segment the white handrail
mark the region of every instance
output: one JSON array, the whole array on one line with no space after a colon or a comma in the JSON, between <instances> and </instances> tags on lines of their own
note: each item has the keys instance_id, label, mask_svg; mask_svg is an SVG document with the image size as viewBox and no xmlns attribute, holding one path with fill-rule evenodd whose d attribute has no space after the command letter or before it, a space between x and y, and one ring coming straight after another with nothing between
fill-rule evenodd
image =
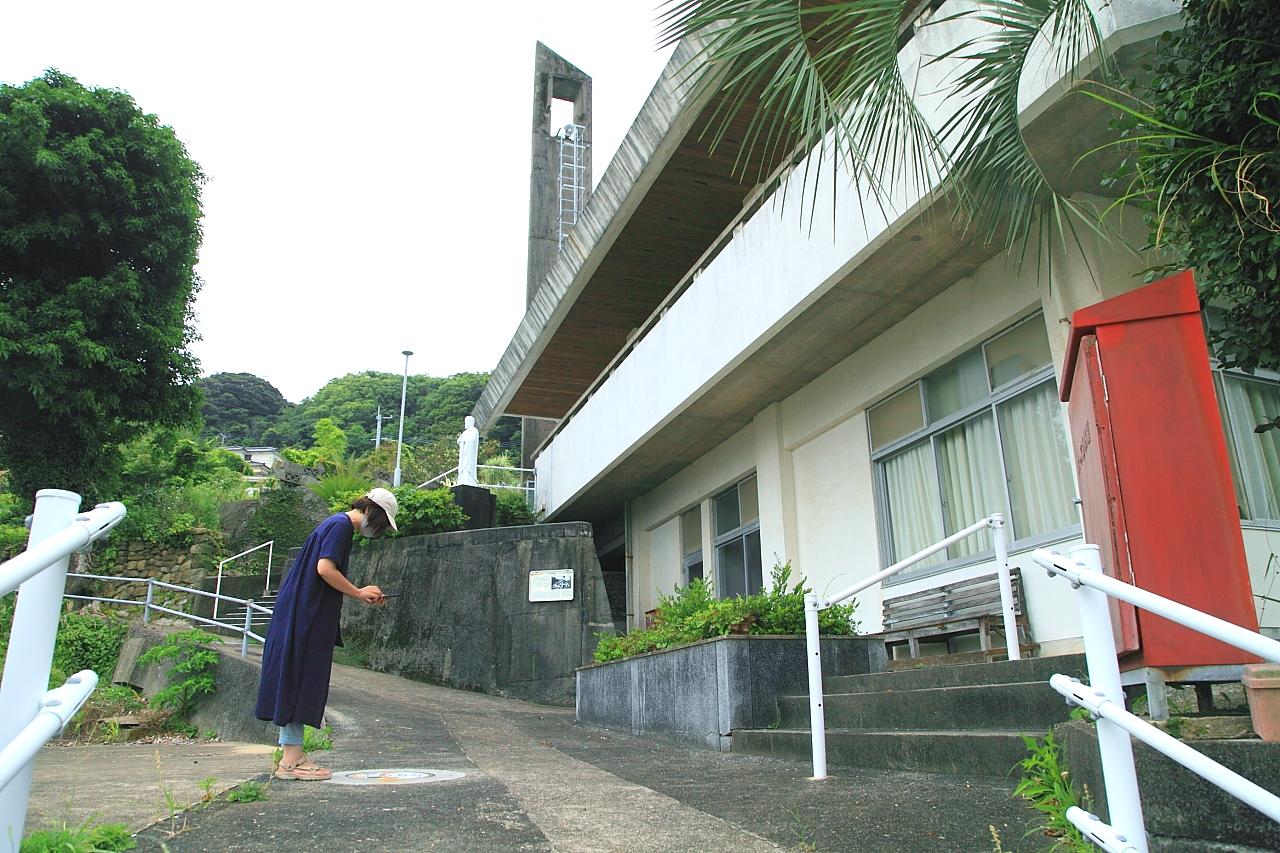
<instances>
[{"instance_id":1,"label":"white handrail","mask_svg":"<svg viewBox=\"0 0 1280 853\"><path fill-rule=\"evenodd\" d=\"M268 548L266 576L263 593L265 596L269 591L273 553L274 540L269 540L258 545L222 560L218 564L215 592L220 594L224 568L227 563L231 561L255 552L264 548ZM219 598L214 599L213 617L217 619Z\"/></svg>"},{"instance_id":2,"label":"white handrail","mask_svg":"<svg viewBox=\"0 0 1280 853\"><path fill-rule=\"evenodd\" d=\"M37 492L26 551L0 565L0 595L21 587L14 611L0 689L0 786L0 836L15 845L22 838L31 783L34 755L66 722L96 685L96 675L81 672L51 692L47 690L70 554L101 537L125 517L126 511L122 503L102 504L87 513L78 513L81 496L64 490L48 489Z\"/></svg>"},{"instance_id":3,"label":"white handrail","mask_svg":"<svg viewBox=\"0 0 1280 853\"><path fill-rule=\"evenodd\" d=\"M1276 821L1280 823L1280 798L1142 719L1132 714L1098 691L1076 679L1059 673L1050 677L1050 685L1073 704L1086 708L1094 716L1112 721L1131 736L1143 742Z\"/></svg>"},{"instance_id":4,"label":"white handrail","mask_svg":"<svg viewBox=\"0 0 1280 853\"><path fill-rule=\"evenodd\" d=\"M1043 566L1051 577L1060 574L1076 586L1087 586L1124 601L1265 659L1280 662L1280 641L1264 636L1235 624L1113 578L1067 557L1046 549L1038 549L1033 554L1033 560Z\"/></svg>"},{"instance_id":5,"label":"white handrail","mask_svg":"<svg viewBox=\"0 0 1280 853\"><path fill-rule=\"evenodd\" d=\"M420 484L417 488L421 489L448 476L450 474L457 472L458 468L456 466Z\"/></svg>"},{"instance_id":6,"label":"white handrail","mask_svg":"<svg viewBox=\"0 0 1280 853\"><path fill-rule=\"evenodd\" d=\"M126 511L122 503L112 502L99 505L90 511L76 516L65 528L35 544L29 545L26 550L0 565L0 596L6 595L57 561L66 557L107 533L124 518Z\"/></svg>"},{"instance_id":7,"label":"white handrail","mask_svg":"<svg viewBox=\"0 0 1280 853\"><path fill-rule=\"evenodd\" d=\"M1108 576L1102 570L1099 548L1093 544L1073 548L1069 557L1041 548L1031 556L1052 577L1065 576L1078 592L1077 600L1090 682L1088 686L1058 673L1052 676L1049 684L1071 703L1087 709L1096 717L1100 755L1111 825L1078 808L1068 809L1067 818L1099 847L1112 853L1147 853L1148 846L1130 739L1135 737L1276 821L1280 821L1280 798L1254 784L1125 710L1109 602L1111 596L1273 662L1280 662L1280 643L1234 624Z\"/></svg>"},{"instance_id":8,"label":"white handrail","mask_svg":"<svg viewBox=\"0 0 1280 853\"><path fill-rule=\"evenodd\" d=\"M815 781L827 778L824 702L819 631L819 612L848 599L895 574L944 550L951 545L986 529L992 530L1007 654L1010 660L1018 660L1020 656L1016 623L1016 605L1014 601L1007 552L1007 537L1003 514L994 513L830 597L821 598L814 593L806 593L805 600L806 651L809 689L812 761Z\"/></svg>"},{"instance_id":9,"label":"white handrail","mask_svg":"<svg viewBox=\"0 0 1280 853\"><path fill-rule=\"evenodd\" d=\"M96 687L99 680L97 673L91 670L83 670L67 679L62 686L48 691L42 697L37 714L10 743L0 750L0 791L22 770L27 766L43 746L63 729L80 709Z\"/></svg>"}]
</instances>

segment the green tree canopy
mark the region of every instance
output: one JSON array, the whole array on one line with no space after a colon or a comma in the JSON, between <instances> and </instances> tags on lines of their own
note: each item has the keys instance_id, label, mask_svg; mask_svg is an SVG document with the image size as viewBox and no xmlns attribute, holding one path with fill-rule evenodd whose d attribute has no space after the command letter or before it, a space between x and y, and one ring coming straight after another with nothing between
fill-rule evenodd
<instances>
[{"instance_id":1,"label":"green tree canopy","mask_svg":"<svg viewBox=\"0 0 1280 853\"><path fill-rule=\"evenodd\" d=\"M193 339L190 305L199 285L193 271L200 242L200 171L172 130L141 110L126 92L84 87L71 77L52 70L23 86L0 85L0 457L9 469L13 491L25 496L42 487L68 488L91 496L109 489L120 459L117 445L154 424L178 424L192 420L197 407L196 365L187 347Z\"/></svg>"},{"instance_id":2,"label":"green tree canopy","mask_svg":"<svg viewBox=\"0 0 1280 853\"><path fill-rule=\"evenodd\" d=\"M202 413L204 424L203 435L229 443L251 445L260 444L263 434L289 406L282 394L266 380L250 373L218 373L200 379L197 383L203 396Z\"/></svg>"},{"instance_id":3,"label":"green tree canopy","mask_svg":"<svg viewBox=\"0 0 1280 853\"><path fill-rule=\"evenodd\" d=\"M333 379L311 397L284 412L263 434L263 441L283 446L311 446L316 422L327 417L346 434L350 451L360 453L372 450L376 431L376 414L380 405L384 418L383 441L397 439L402 375L365 370ZM443 439L453 440L463 427L463 419L473 408L488 379L485 373L461 373L445 378L411 374L408 378L404 439L406 445L428 445ZM505 446L518 439L519 421L504 418L489 434Z\"/></svg>"}]
</instances>

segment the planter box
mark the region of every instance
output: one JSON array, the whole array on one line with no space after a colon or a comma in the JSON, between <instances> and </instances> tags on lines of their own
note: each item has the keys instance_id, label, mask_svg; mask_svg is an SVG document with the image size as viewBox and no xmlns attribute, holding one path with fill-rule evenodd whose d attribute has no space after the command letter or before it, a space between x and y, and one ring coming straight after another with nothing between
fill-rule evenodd
<instances>
[{"instance_id":1,"label":"planter box","mask_svg":"<svg viewBox=\"0 0 1280 853\"><path fill-rule=\"evenodd\" d=\"M582 724L638 734L657 734L728 751L733 729L766 728L778 721L778 696L808 693L805 638L789 636L726 636L690 645L577 669L577 721ZM824 677L883 671L886 667L886 650L881 637L824 637L821 644Z\"/></svg>"}]
</instances>

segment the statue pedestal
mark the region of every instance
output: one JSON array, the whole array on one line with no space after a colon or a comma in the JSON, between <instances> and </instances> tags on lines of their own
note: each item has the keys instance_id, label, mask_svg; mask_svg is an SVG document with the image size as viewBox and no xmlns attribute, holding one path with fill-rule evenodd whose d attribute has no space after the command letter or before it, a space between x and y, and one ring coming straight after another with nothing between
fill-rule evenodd
<instances>
[{"instance_id":1,"label":"statue pedestal","mask_svg":"<svg viewBox=\"0 0 1280 853\"><path fill-rule=\"evenodd\" d=\"M496 520L496 496L486 488L476 486L458 485L451 488L454 502L459 505L468 517L464 529L470 530L494 527Z\"/></svg>"}]
</instances>

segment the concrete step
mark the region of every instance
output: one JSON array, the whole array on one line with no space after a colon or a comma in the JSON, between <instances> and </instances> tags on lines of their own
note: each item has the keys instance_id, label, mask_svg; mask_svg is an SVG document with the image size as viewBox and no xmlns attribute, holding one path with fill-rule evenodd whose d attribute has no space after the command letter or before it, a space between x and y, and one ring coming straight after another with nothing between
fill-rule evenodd
<instances>
[{"instance_id":1,"label":"concrete step","mask_svg":"<svg viewBox=\"0 0 1280 853\"><path fill-rule=\"evenodd\" d=\"M931 731L927 732L830 730L826 736L828 764L833 767L848 767L1010 778L1017 763L1027 756L1027 750L1021 735L1015 731ZM765 755L807 762L811 760L811 739L808 729L780 729L770 730L740 730L733 733L732 752Z\"/></svg>"},{"instance_id":2,"label":"concrete step","mask_svg":"<svg viewBox=\"0 0 1280 853\"><path fill-rule=\"evenodd\" d=\"M1041 658L1029 658L1016 661L1001 661L954 666L934 667L859 675L841 676L824 679L824 692L830 695L845 693L862 693L970 686L982 684L1003 684L1041 681L1047 684L1049 677L1056 672L1084 679L1086 672L1083 654Z\"/></svg>"},{"instance_id":3,"label":"concrete step","mask_svg":"<svg viewBox=\"0 0 1280 853\"><path fill-rule=\"evenodd\" d=\"M1014 730L1042 737L1052 725L1067 721L1070 710L1062 698L1046 682L1033 681L1022 683L886 691L877 693L844 693L825 696L825 719L828 730L843 729L916 731L965 729L980 730ZM779 698L780 725L785 728L808 728L810 714L808 696L789 696Z\"/></svg>"},{"instance_id":4,"label":"concrete step","mask_svg":"<svg viewBox=\"0 0 1280 853\"><path fill-rule=\"evenodd\" d=\"M1182 853L1205 853L1221 851L1280 850L1280 825L1142 743L1135 743L1133 751L1146 826L1153 839L1152 850ZM1193 741L1188 745L1268 791L1280 792L1280 744L1253 739ZM1106 818L1105 792L1095 726L1082 721L1073 721L1054 729L1063 746L1073 782L1079 789L1086 785L1094 797L1094 810Z\"/></svg>"}]
</instances>

